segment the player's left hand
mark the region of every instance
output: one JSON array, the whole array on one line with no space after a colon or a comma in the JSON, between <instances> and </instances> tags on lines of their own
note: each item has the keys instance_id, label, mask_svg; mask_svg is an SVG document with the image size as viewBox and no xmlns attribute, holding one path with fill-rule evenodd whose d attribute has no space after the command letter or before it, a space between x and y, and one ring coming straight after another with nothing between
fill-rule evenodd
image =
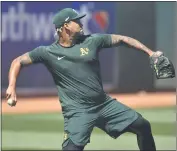
<instances>
[{"instance_id":1,"label":"player's left hand","mask_svg":"<svg viewBox=\"0 0 177 151\"><path fill-rule=\"evenodd\" d=\"M159 51L155 52L150 56L150 61L151 67L154 71L156 75L157 79L164 79L171 78L175 77L175 70L173 65L171 61L166 57L165 57L163 52Z\"/></svg>"}]
</instances>

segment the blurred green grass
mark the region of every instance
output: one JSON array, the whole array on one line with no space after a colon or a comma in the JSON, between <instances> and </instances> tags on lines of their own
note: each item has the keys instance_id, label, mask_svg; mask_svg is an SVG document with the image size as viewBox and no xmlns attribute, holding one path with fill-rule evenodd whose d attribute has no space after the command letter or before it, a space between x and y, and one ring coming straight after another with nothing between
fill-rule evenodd
<instances>
[{"instance_id":1,"label":"blurred green grass","mask_svg":"<svg viewBox=\"0 0 177 151\"><path fill-rule=\"evenodd\" d=\"M19 148L18 149L18 144L13 144L12 140L8 147L8 145L7 140L11 139L11 134L16 135L17 139L20 139L15 141L21 141L23 135L24 139L24 143L26 143L24 138L28 139L31 138L30 134L34 135L34 137L39 137L39 139L43 138L41 134L44 134L52 139L56 138L63 133L63 118L61 113L41 113L37 114L16 114L18 115L10 114L3 114L2 117L2 149L15 149L11 147L9 147L15 145L15 148L19 150L28 149L29 149L33 150L37 148L31 148L28 146L26 149L25 144ZM146 118L150 121L152 127L152 131L155 136L161 136L156 138L158 139L157 140L163 149L165 144L161 142L161 137L164 138L164 139L169 137L176 136L176 112L175 107L170 107L168 108L163 108L141 109L137 109L136 111L140 113ZM94 140L92 143L94 148L95 147L97 147L96 143L95 146L94 147L94 143L96 139L101 139L104 135L108 141L109 139L104 132L97 128L95 128L92 134L93 135L92 139ZM119 147L123 146L126 144L124 140L128 140L127 139L126 135L125 138L123 136L122 138L124 143L119 145ZM110 144L114 150L114 144L112 140L110 140L109 143L108 148ZM49 149L51 148L46 148L45 146L41 149ZM131 141L133 137L128 137ZM61 145L62 140L59 140L59 141ZM36 146L40 146L40 144L36 144ZM52 145L52 141L49 146ZM167 146L172 144L166 144ZM132 147L136 148L136 145ZM17 137L18 133L20 135ZM55 147L57 148L57 144ZM171 140L171 137L170 139L167 140ZM130 135L129 133L128 136ZM130 143L133 144L132 142ZM121 148L124 149L123 147Z\"/></svg>"},{"instance_id":2,"label":"blurred green grass","mask_svg":"<svg viewBox=\"0 0 177 151\"><path fill-rule=\"evenodd\" d=\"M63 118L61 113L47 113L49 114L43 113L45 114L39 113L41 114L29 114L9 115L2 115L2 130L19 131L24 131L43 132L63 132ZM143 115L147 115L153 113L150 118L157 118L157 121L156 121L146 118L150 121L152 128L153 134L162 135L177 135L173 132L175 132L175 126L176 128L175 121L175 117L173 122L172 116L174 108L163 108L159 109L142 109L136 110ZM171 117L171 121L165 122L164 116L160 114L164 112L168 115L167 116L166 118ZM93 132L94 133L103 133L102 131L97 128L95 128ZM158 122L159 119L163 119L163 121Z\"/></svg>"},{"instance_id":3,"label":"blurred green grass","mask_svg":"<svg viewBox=\"0 0 177 151\"><path fill-rule=\"evenodd\" d=\"M15 119L14 116L10 116L8 117L3 117L2 127L2 131L3 130L9 131L7 130L14 131L25 131L42 132L63 132L63 120L40 120L38 119L28 120L28 118L24 119ZM160 135L174 135L175 137L175 123L173 122L168 123L164 122L151 122L151 123L153 134ZM95 128L93 132L94 133L103 133L102 131L97 128Z\"/></svg>"}]
</instances>

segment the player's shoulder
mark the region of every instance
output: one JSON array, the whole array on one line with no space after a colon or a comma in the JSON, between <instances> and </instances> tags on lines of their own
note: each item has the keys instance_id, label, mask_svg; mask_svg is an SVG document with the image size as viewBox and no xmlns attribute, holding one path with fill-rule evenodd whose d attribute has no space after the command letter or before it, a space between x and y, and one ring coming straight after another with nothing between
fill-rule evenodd
<instances>
[{"instance_id":1,"label":"player's shoulder","mask_svg":"<svg viewBox=\"0 0 177 151\"><path fill-rule=\"evenodd\" d=\"M97 38L103 36L104 34L99 33L95 33L91 35L92 37L93 38Z\"/></svg>"},{"instance_id":2,"label":"player's shoulder","mask_svg":"<svg viewBox=\"0 0 177 151\"><path fill-rule=\"evenodd\" d=\"M48 52L51 51L56 48L57 44L56 46L56 42L51 43L53 44L47 45L42 45L38 47L44 51Z\"/></svg>"},{"instance_id":3,"label":"player's shoulder","mask_svg":"<svg viewBox=\"0 0 177 151\"><path fill-rule=\"evenodd\" d=\"M84 35L79 38L84 41L86 40L90 40L98 37L103 35L104 34L96 33L92 33L94 34Z\"/></svg>"},{"instance_id":4,"label":"player's shoulder","mask_svg":"<svg viewBox=\"0 0 177 151\"><path fill-rule=\"evenodd\" d=\"M95 33L94 33L90 35L90 39L93 41L96 41L101 39L105 37L108 37L109 34Z\"/></svg>"},{"instance_id":5,"label":"player's shoulder","mask_svg":"<svg viewBox=\"0 0 177 151\"><path fill-rule=\"evenodd\" d=\"M97 33L93 33L95 34L84 35L79 38L79 42L83 43L87 43L87 42L95 40L95 38L97 38L102 34Z\"/></svg>"},{"instance_id":6,"label":"player's shoulder","mask_svg":"<svg viewBox=\"0 0 177 151\"><path fill-rule=\"evenodd\" d=\"M93 38L96 37L97 37L103 34L99 33L94 33L90 35L93 37Z\"/></svg>"},{"instance_id":7,"label":"player's shoulder","mask_svg":"<svg viewBox=\"0 0 177 151\"><path fill-rule=\"evenodd\" d=\"M92 33L92 38L95 38L93 39L98 38L111 37L111 34L103 33L94 33L93 35Z\"/></svg>"},{"instance_id":8,"label":"player's shoulder","mask_svg":"<svg viewBox=\"0 0 177 151\"><path fill-rule=\"evenodd\" d=\"M99 33L92 33L94 34L86 35L85 34L85 39L88 40L90 40L98 37L102 35Z\"/></svg>"}]
</instances>

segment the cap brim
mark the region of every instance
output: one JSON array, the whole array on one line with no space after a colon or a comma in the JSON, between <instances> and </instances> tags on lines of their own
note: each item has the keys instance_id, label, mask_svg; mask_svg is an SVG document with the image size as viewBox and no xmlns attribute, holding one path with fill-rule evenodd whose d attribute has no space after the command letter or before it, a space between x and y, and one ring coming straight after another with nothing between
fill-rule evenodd
<instances>
[{"instance_id":1,"label":"cap brim","mask_svg":"<svg viewBox=\"0 0 177 151\"><path fill-rule=\"evenodd\" d=\"M85 14L81 15L79 15L72 20L74 20L81 19L87 15Z\"/></svg>"}]
</instances>

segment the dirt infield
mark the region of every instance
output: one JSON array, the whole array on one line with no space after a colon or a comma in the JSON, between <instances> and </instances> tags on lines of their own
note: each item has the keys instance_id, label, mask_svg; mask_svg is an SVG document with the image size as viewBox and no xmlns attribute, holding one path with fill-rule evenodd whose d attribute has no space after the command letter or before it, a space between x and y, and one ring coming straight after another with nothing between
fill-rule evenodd
<instances>
[{"instance_id":1,"label":"dirt infield","mask_svg":"<svg viewBox=\"0 0 177 151\"><path fill-rule=\"evenodd\" d=\"M112 97L115 98L124 104L132 108L146 108L159 107L172 106L176 105L176 94L175 92L173 93L146 93L126 94L111 94ZM2 114L7 113L26 113L53 112L61 112L61 107L59 102L58 97L43 97L37 98L31 97L33 98L18 98L18 102L16 106L17 107L12 107L8 106L5 100L2 100Z\"/></svg>"}]
</instances>

